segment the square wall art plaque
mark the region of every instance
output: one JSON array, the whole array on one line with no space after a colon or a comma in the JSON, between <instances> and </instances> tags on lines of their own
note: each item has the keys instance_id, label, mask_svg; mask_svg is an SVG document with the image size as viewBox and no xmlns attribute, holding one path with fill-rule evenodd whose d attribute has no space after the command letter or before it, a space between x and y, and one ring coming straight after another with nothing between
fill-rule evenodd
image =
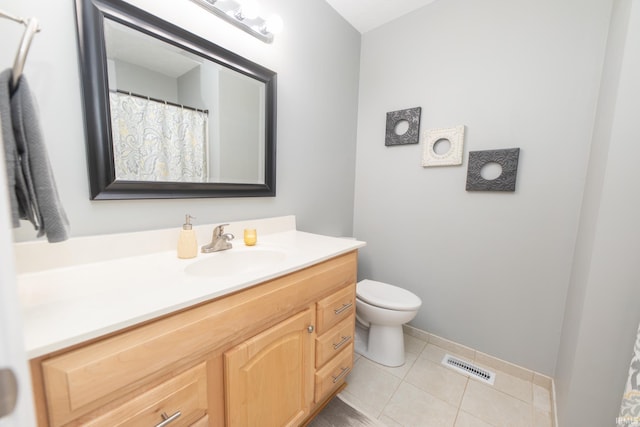
<instances>
[{"instance_id":1,"label":"square wall art plaque","mask_svg":"<svg viewBox=\"0 0 640 427\"><path fill-rule=\"evenodd\" d=\"M417 144L419 141L419 134L421 107L414 108L390 112L386 114L386 127L385 146L392 146L410 144Z\"/></svg>"},{"instance_id":2,"label":"square wall art plaque","mask_svg":"<svg viewBox=\"0 0 640 427\"><path fill-rule=\"evenodd\" d=\"M469 161L467 174L466 191L497 191L514 192L515 190L520 148L507 149L476 151L469 152ZM490 166L494 166L493 170L497 170L499 174L492 176L483 177L483 169Z\"/></svg>"},{"instance_id":3,"label":"square wall art plaque","mask_svg":"<svg viewBox=\"0 0 640 427\"><path fill-rule=\"evenodd\" d=\"M422 162L422 167L462 165L464 134L464 126L457 126L452 128L432 129L425 132Z\"/></svg>"}]
</instances>

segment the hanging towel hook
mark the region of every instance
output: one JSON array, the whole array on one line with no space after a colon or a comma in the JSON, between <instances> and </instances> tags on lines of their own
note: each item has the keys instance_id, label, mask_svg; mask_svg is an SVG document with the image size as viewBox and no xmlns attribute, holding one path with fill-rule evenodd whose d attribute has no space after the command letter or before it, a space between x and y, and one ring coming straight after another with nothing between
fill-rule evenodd
<instances>
[{"instance_id":1,"label":"hanging towel hook","mask_svg":"<svg viewBox=\"0 0 640 427\"><path fill-rule=\"evenodd\" d=\"M19 79L22 74L31 42L35 33L40 32L40 27L36 18L23 18L12 15L0 9L0 17L3 17L25 25L26 27L21 40L20 45L15 58L12 72L11 91L13 92L17 86Z\"/></svg>"},{"instance_id":2,"label":"hanging towel hook","mask_svg":"<svg viewBox=\"0 0 640 427\"><path fill-rule=\"evenodd\" d=\"M18 51L16 55L12 72L12 91L16 88L23 71L26 60L33 36L40 31L37 19L32 17L27 20L25 24L26 25L26 29L23 34L21 42Z\"/></svg>"}]
</instances>

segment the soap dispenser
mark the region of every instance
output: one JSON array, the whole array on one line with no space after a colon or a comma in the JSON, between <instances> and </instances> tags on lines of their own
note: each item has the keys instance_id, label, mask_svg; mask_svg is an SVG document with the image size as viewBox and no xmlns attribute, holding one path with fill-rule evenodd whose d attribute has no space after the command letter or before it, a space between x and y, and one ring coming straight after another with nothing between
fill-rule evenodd
<instances>
[{"instance_id":1,"label":"soap dispenser","mask_svg":"<svg viewBox=\"0 0 640 427\"><path fill-rule=\"evenodd\" d=\"M197 241L196 237L195 232L192 228L191 219L195 219L191 215L187 214L185 218L185 222L183 226L179 236L177 248L177 254L178 258L185 259L193 258L197 256L198 250Z\"/></svg>"}]
</instances>

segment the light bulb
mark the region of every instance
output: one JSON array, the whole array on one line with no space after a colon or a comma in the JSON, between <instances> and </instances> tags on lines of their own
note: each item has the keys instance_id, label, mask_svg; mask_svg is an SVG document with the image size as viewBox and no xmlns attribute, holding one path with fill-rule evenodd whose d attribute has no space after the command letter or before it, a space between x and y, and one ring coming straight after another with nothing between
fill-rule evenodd
<instances>
[{"instance_id":1,"label":"light bulb","mask_svg":"<svg viewBox=\"0 0 640 427\"><path fill-rule=\"evenodd\" d=\"M267 19L264 27L264 31L270 33L274 34L278 34L282 32L284 24L282 18L276 14L271 14Z\"/></svg>"},{"instance_id":2,"label":"light bulb","mask_svg":"<svg viewBox=\"0 0 640 427\"><path fill-rule=\"evenodd\" d=\"M254 19L259 16L260 11L260 7L256 0L243 0L240 4L239 14L246 19Z\"/></svg>"}]
</instances>

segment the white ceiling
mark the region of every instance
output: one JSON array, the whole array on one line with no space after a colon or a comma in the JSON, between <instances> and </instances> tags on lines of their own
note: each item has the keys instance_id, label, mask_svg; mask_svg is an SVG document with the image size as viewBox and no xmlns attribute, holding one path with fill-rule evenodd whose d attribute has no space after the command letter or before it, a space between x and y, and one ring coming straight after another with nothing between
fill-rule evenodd
<instances>
[{"instance_id":1,"label":"white ceiling","mask_svg":"<svg viewBox=\"0 0 640 427\"><path fill-rule=\"evenodd\" d=\"M434 0L325 0L355 28L361 33L364 33L433 2Z\"/></svg>"},{"instance_id":2,"label":"white ceiling","mask_svg":"<svg viewBox=\"0 0 640 427\"><path fill-rule=\"evenodd\" d=\"M155 38L106 18L104 28L107 59L115 59L155 71L169 77L174 78L181 76L202 63L202 58Z\"/></svg>"}]
</instances>

